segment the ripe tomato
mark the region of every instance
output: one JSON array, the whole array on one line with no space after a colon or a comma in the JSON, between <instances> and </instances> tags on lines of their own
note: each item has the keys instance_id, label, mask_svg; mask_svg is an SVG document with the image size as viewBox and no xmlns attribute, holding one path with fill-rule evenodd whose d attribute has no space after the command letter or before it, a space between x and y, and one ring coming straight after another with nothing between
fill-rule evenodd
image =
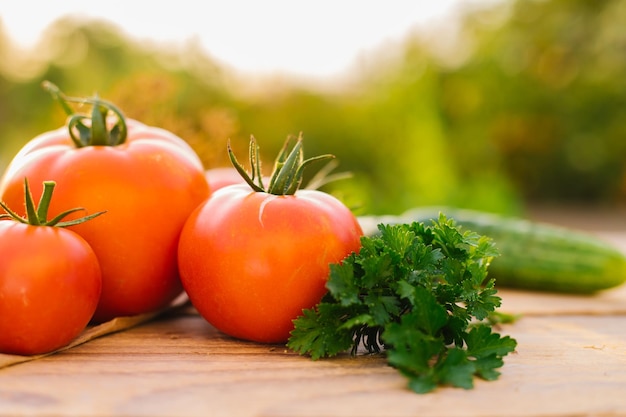
<instances>
[{"instance_id":1,"label":"ripe tomato","mask_svg":"<svg viewBox=\"0 0 626 417\"><path fill-rule=\"evenodd\" d=\"M229 185L240 184L245 184L244 180L235 168L231 167L222 167L218 168L213 168L206 170L205 174L209 187L212 192Z\"/></svg>"},{"instance_id":2,"label":"ripe tomato","mask_svg":"<svg viewBox=\"0 0 626 417\"><path fill-rule=\"evenodd\" d=\"M57 181L56 197L49 207L51 215L57 214L62 207L83 206L90 212L106 210L108 214L71 228L90 244L100 261L103 284L101 298L93 322L102 322L118 316L134 315L159 309L167 305L182 292L177 265L177 245L180 232L187 217L210 194L200 159L187 143L170 132L127 119L116 113L119 120L117 132L127 130L124 141L108 144L77 146L69 133L72 126L45 133L29 142L13 159L0 182L0 198L12 207L18 207L23 179L27 176L33 184L48 180ZM106 131L112 136L117 136L115 127ZM41 193L41 188L33 187L34 197ZM97 102L94 109L103 103Z\"/></svg>"},{"instance_id":3,"label":"ripe tomato","mask_svg":"<svg viewBox=\"0 0 626 417\"><path fill-rule=\"evenodd\" d=\"M356 218L344 204L329 194L314 190L299 190L285 196L252 189L248 184L227 186L216 191L191 214L182 231L179 246L179 265L182 283L193 305L208 322L224 333L242 339L260 342L277 343L286 341L293 326L292 321L301 314L303 309L314 307L324 295L330 264L339 262L349 254L359 249L362 232Z\"/></svg>"},{"instance_id":4,"label":"ripe tomato","mask_svg":"<svg viewBox=\"0 0 626 417\"><path fill-rule=\"evenodd\" d=\"M239 172L233 167L219 167L217 168L206 169L205 175L211 191L212 192L229 185L241 184L245 184L246 182ZM263 177L264 181L269 181L269 177Z\"/></svg>"},{"instance_id":5,"label":"ripe tomato","mask_svg":"<svg viewBox=\"0 0 626 417\"><path fill-rule=\"evenodd\" d=\"M0 220L0 316L0 352L25 355L45 353L55 350L69 343L83 331L89 322L97 306L101 290L101 272L96 255L86 241L71 230L47 225L31 225L12 220Z\"/></svg>"},{"instance_id":6,"label":"ripe tomato","mask_svg":"<svg viewBox=\"0 0 626 417\"><path fill-rule=\"evenodd\" d=\"M53 227L25 225L11 220L1 220L0 225L0 289L0 351L5 353L29 355L49 352L66 345L83 331L90 320L97 306L101 289L101 273L96 255L84 239L70 230Z\"/></svg>"}]
</instances>

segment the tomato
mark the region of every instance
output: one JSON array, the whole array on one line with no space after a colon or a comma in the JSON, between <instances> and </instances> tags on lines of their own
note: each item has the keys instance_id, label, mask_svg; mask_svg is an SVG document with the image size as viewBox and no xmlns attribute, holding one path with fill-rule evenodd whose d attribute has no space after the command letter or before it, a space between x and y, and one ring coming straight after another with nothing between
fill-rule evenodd
<instances>
[{"instance_id":1,"label":"tomato","mask_svg":"<svg viewBox=\"0 0 626 417\"><path fill-rule=\"evenodd\" d=\"M301 314L303 309L314 307L326 292L326 283L331 263L337 263L359 248L362 231L356 218L346 206L333 196L317 190L297 190L293 194L281 195L254 189L248 184L227 186L216 191L190 215L182 231L179 246L179 265L182 282L191 302L202 316L217 329L233 337L258 342L277 343L286 341L293 327L292 321Z\"/></svg>"},{"instance_id":2,"label":"tomato","mask_svg":"<svg viewBox=\"0 0 626 417\"><path fill-rule=\"evenodd\" d=\"M205 174L209 187L212 192L229 185L239 184L243 184L246 182L244 180L235 168L231 167L221 167L219 168L213 168L206 170Z\"/></svg>"},{"instance_id":3,"label":"tomato","mask_svg":"<svg viewBox=\"0 0 626 417\"><path fill-rule=\"evenodd\" d=\"M68 344L86 328L97 306L101 290L101 271L95 253L85 240L70 230L55 226L27 224L12 220L0 220L0 316L0 352L13 354L28 355L50 352Z\"/></svg>"},{"instance_id":4,"label":"tomato","mask_svg":"<svg viewBox=\"0 0 626 417\"><path fill-rule=\"evenodd\" d=\"M0 182L0 198L15 208L21 196L20 185L26 176L34 183L52 179L58 183L55 200L50 205L51 216L58 213L63 206L83 206L89 212L106 210L108 214L71 228L89 243L98 257L102 272L102 294L93 321L102 322L116 317L145 313L165 307L183 291L178 274L177 259L177 248L180 232L187 217L210 193L200 158L184 140L167 131L129 119L114 111L119 123L111 128L109 120L106 133L114 140L76 145L81 141L69 133L80 129L73 125L46 133L30 141L13 159ZM98 125L96 108L101 108L102 102L95 102L91 125ZM41 193L41 188L33 187L34 197Z\"/></svg>"},{"instance_id":5,"label":"tomato","mask_svg":"<svg viewBox=\"0 0 626 417\"><path fill-rule=\"evenodd\" d=\"M245 184L246 182L238 171L233 167L219 167L217 168L206 169L205 174L209 187L212 192L229 185L241 184ZM270 178L265 176L264 175L263 180L269 182Z\"/></svg>"},{"instance_id":6,"label":"tomato","mask_svg":"<svg viewBox=\"0 0 626 417\"><path fill-rule=\"evenodd\" d=\"M0 224L0 252L2 256L0 263L0 351L6 353L29 355L49 352L66 345L83 331L90 320L97 306L101 289L101 273L96 255L84 239L70 230L51 227L30 226L4 219Z\"/></svg>"},{"instance_id":7,"label":"tomato","mask_svg":"<svg viewBox=\"0 0 626 417\"><path fill-rule=\"evenodd\" d=\"M280 196L252 191L248 185L231 185L217 191L191 215L184 227L179 244L179 264L183 285L192 303L203 317L219 330L234 337L261 342L285 342L293 328L292 322L304 309L313 307L324 294L330 263L337 263L360 246L361 229L351 212L338 200L326 193L312 190L302 190L291 196Z\"/></svg>"}]
</instances>

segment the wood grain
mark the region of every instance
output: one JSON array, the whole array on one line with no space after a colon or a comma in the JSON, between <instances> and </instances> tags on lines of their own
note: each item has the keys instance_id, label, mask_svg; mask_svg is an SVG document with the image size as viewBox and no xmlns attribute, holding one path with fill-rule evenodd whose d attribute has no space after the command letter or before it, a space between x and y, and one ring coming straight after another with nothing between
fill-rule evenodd
<instances>
[{"instance_id":1,"label":"wood grain","mask_svg":"<svg viewBox=\"0 0 626 417\"><path fill-rule=\"evenodd\" d=\"M127 317L118 317L97 325L90 325L79 335L67 345L53 351L41 354L33 355L17 355L0 353L0 369L22 363L36 360L68 350L97 338L105 336L113 333L120 332L150 321L167 312L175 311L186 308L189 303L188 298L186 294L182 294L169 305L161 310Z\"/></svg>"},{"instance_id":2,"label":"wood grain","mask_svg":"<svg viewBox=\"0 0 626 417\"><path fill-rule=\"evenodd\" d=\"M124 332L110 335L43 359L0 370L0 415L65 416L364 416L518 416L625 415L626 408L626 315L530 315L500 330L518 339L519 351L507 357L500 380L492 382L478 381L474 390L443 388L429 395L417 395L407 390L404 379L379 356L349 357L315 361L297 355L278 345L264 345L234 340L219 333L201 318L193 314L167 317Z\"/></svg>"}]
</instances>

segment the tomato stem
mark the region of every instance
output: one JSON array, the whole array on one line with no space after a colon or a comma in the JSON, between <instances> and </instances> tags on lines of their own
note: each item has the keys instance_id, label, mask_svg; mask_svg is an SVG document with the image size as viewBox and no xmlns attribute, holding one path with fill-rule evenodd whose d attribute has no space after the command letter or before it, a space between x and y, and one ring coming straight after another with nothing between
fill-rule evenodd
<instances>
[{"instance_id":1,"label":"tomato stem","mask_svg":"<svg viewBox=\"0 0 626 417\"><path fill-rule=\"evenodd\" d=\"M96 146L116 146L125 142L127 137L127 129L125 118L122 113L115 105L96 96L92 98L82 98L68 97L55 85L48 81L44 81L41 86L51 94L56 101L59 102L68 117L67 123L71 139L77 147ZM70 102L81 104L90 104L92 107L91 115L76 113L69 104ZM115 123L112 123L110 130L108 121L110 114L115 119Z\"/></svg>"},{"instance_id":2,"label":"tomato stem","mask_svg":"<svg viewBox=\"0 0 626 417\"><path fill-rule=\"evenodd\" d=\"M47 219L47 216L51 200L52 193L56 184L52 181L44 181L43 183L44 189L40 198L37 209L36 217L38 224L45 223ZM25 180L25 185L24 183L27 205L32 207L31 211L34 211L34 206L32 197L27 180Z\"/></svg>"},{"instance_id":3,"label":"tomato stem","mask_svg":"<svg viewBox=\"0 0 626 417\"><path fill-rule=\"evenodd\" d=\"M255 165L253 165L257 159L257 156L252 156L255 152L258 156L258 148L253 150L253 146L254 138L251 138L249 151L250 155L250 162L253 168L252 170L252 174L248 174L241 164L237 160L232 149L229 140L227 146L228 154L232 164L238 172L246 182L254 191L261 192L265 192L265 189L263 185L262 178L258 177L259 185L255 184L254 179L255 175Z\"/></svg>"},{"instance_id":4,"label":"tomato stem","mask_svg":"<svg viewBox=\"0 0 626 417\"><path fill-rule=\"evenodd\" d=\"M334 158L333 155L327 154L314 157L305 160L303 155L302 134L301 132L294 144L294 137L288 137L276 158L272 174L267 188L264 186L261 173L261 163L259 155L259 148L253 135L251 137L249 148L249 161L251 168L250 175L245 169L237 160L228 141L227 146L229 157L233 165L246 182L254 191L261 192L265 192L276 195L293 195L301 187L304 169L311 164L318 161Z\"/></svg>"},{"instance_id":5,"label":"tomato stem","mask_svg":"<svg viewBox=\"0 0 626 417\"><path fill-rule=\"evenodd\" d=\"M94 218L106 212L103 211L72 220L61 221L70 214L78 211L85 210L84 208L76 208L64 211L52 219L48 220L48 212L53 192L56 185L55 181L43 181L44 188L37 207L35 205L34 200L26 177L24 182L26 216L22 217L14 211L9 208L4 202L0 201L0 206L7 213L0 215L0 219L10 219L18 222L35 226L47 226L66 227L82 223Z\"/></svg>"}]
</instances>

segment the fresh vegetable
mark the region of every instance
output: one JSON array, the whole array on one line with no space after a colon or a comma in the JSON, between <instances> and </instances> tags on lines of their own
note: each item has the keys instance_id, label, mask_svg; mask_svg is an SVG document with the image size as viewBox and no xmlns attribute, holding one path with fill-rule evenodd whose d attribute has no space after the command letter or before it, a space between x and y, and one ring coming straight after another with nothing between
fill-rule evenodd
<instances>
[{"instance_id":1,"label":"fresh vegetable","mask_svg":"<svg viewBox=\"0 0 626 417\"><path fill-rule=\"evenodd\" d=\"M86 241L74 232L65 228L94 218L102 212L76 219L63 221L68 215L83 209L74 209L64 212L49 221L47 213L55 183L44 181L44 192L37 208L34 203L27 180L24 180L24 190L27 215L23 219L2 201L0 205L8 214L0 215L0 315L0 352L24 355L48 353L69 343L85 329L97 306L101 290L101 272L97 257Z\"/></svg>"},{"instance_id":2,"label":"fresh vegetable","mask_svg":"<svg viewBox=\"0 0 626 417\"><path fill-rule=\"evenodd\" d=\"M217 168L211 168L206 170L205 175L207 181L212 192L229 185L241 184L245 184L245 181L237 170L233 167L221 167Z\"/></svg>"},{"instance_id":3,"label":"fresh vegetable","mask_svg":"<svg viewBox=\"0 0 626 417\"><path fill-rule=\"evenodd\" d=\"M441 215L436 222L388 225L380 224L378 236L363 237L361 252L352 254L338 264L332 264L327 285L328 293L315 308L305 310L296 322L287 346L302 354L309 354L314 360L348 351L355 355L359 352L384 353L389 363L408 378L410 388L419 393L430 392L440 384L471 389L475 375L487 380L497 379L505 356L516 348L516 340L494 332L489 318L501 304L492 278L488 277L488 266L497 253L492 241L471 231L460 232L453 220Z\"/></svg>"},{"instance_id":4,"label":"fresh vegetable","mask_svg":"<svg viewBox=\"0 0 626 417\"><path fill-rule=\"evenodd\" d=\"M325 156L303 160L302 137L295 140L287 140L278 158L267 189L261 176L258 148L253 137L250 142L251 175L239 164L229 146L229 156L246 181L245 185L232 185L219 189L193 212L184 226L179 243L179 263L182 282L191 302L205 319L220 331L236 338L267 343L286 342L293 327L292 321L305 309L314 306L326 292L325 285L331 263L338 262L352 252L359 250L362 231L356 218L346 206L334 197L321 191L299 189L304 168L315 161L329 157Z\"/></svg>"},{"instance_id":5,"label":"fresh vegetable","mask_svg":"<svg viewBox=\"0 0 626 417\"><path fill-rule=\"evenodd\" d=\"M177 245L182 226L193 209L210 195L201 160L188 144L170 132L125 118L115 106L98 98L84 99L66 97L54 86L46 83L46 87L53 94L69 115L67 126L38 136L25 145L13 159L0 182L0 198L12 207L17 207L22 194L20 188L24 178L28 177L32 183L49 179L57 182L56 199L49 205L52 216L65 207L83 206L89 211L107 209L107 215L72 227L74 231L83 237L95 251L101 265L103 285L101 298L93 322L102 322L118 316L134 315L159 309L167 305L182 292L177 265ZM91 115L73 113L69 103L77 103L93 107ZM41 195L41 188L33 187L34 197Z\"/></svg>"},{"instance_id":6,"label":"fresh vegetable","mask_svg":"<svg viewBox=\"0 0 626 417\"><path fill-rule=\"evenodd\" d=\"M385 218L387 222L403 223L413 221L427 221L436 217L440 211L455 219L457 223L465 228L492 237L501 256L493 262L490 271L495 278L499 287L511 287L554 292L589 294L621 285L626 281L626 255L616 247L592 234L559 226L465 209L441 208L425 208L411 210L396 218Z\"/></svg>"}]
</instances>

